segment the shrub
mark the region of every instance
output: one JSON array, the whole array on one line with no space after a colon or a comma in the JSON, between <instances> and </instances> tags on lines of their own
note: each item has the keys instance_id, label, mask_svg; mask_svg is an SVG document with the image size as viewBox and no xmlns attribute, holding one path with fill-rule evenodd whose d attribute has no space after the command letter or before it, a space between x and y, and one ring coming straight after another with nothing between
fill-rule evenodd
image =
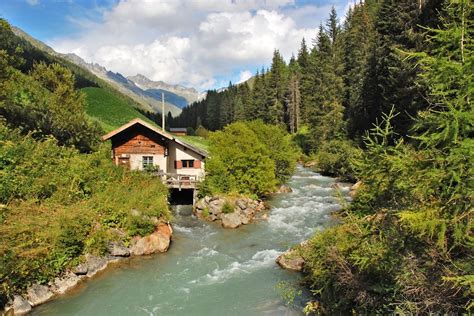
<instances>
[{"instance_id":1,"label":"shrub","mask_svg":"<svg viewBox=\"0 0 474 316\"><path fill-rule=\"evenodd\" d=\"M196 134L195 130L191 127L187 127L186 132L187 135L192 136L196 135Z\"/></svg>"},{"instance_id":2,"label":"shrub","mask_svg":"<svg viewBox=\"0 0 474 316\"><path fill-rule=\"evenodd\" d=\"M149 219L142 216L135 216L131 215L128 220L127 227L128 233L129 231L130 236L144 236L150 234L154 231L155 227L154 223Z\"/></svg>"},{"instance_id":3,"label":"shrub","mask_svg":"<svg viewBox=\"0 0 474 316\"><path fill-rule=\"evenodd\" d=\"M225 214L233 213L234 211L234 206L230 202L226 200L223 205L222 208L222 212Z\"/></svg>"},{"instance_id":4,"label":"shrub","mask_svg":"<svg viewBox=\"0 0 474 316\"><path fill-rule=\"evenodd\" d=\"M251 122L237 122L229 125L222 130L211 134L210 139L210 157L206 162L206 179L201 187L202 195L211 194L236 192L242 194L262 196L274 191L277 184L285 182L291 175L295 167L298 154L295 146L291 143L291 139L281 128L265 124L261 121L253 121Z\"/></svg>"},{"instance_id":5,"label":"shrub","mask_svg":"<svg viewBox=\"0 0 474 316\"><path fill-rule=\"evenodd\" d=\"M202 126L201 125L196 129L195 134L197 136L199 136L204 138L208 138L209 134L208 130Z\"/></svg>"},{"instance_id":6,"label":"shrub","mask_svg":"<svg viewBox=\"0 0 474 316\"><path fill-rule=\"evenodd\" d=\"M206 173L205 186L209 192L214 194L219 193L237 192L242 193L254 193L260 196L270 193L275 187L277 182L275 175L275 163L270 157L269 149L259 140L257 136L245 123L238 122L229 125L221 131L213 133L210 137L210 157L206 162Z\"/></svg>"},{"instance_id":7,"label":"shrub","mask_svg":"<svg viewBox=\"0 0 474 316\"><path fill-rule=\"evenodd\" d=\"M259 139L269 150L269 156L275 163L275 176L280 184L284 183L292 176L296 163L297 157L299 156L298 149L291 141L291 136L286 133L282 128L278 126L265 124L260 120L256 120L247 123L248 127L256 134Z\"/></svg>"},{"instance_id":8,"label":"shrub","mask_svg":"<svg viewBox=\"0 0 474 316\"><path fill-rule=\"evenodd\" d=\"M362 152L359 148L355 147L349 140L331 140L321 145L315 156L317 171L321 172L322 174L341 177L349 181L355 181L355 174L352 160L359 158Z\"/></svg>"}]
</instances>

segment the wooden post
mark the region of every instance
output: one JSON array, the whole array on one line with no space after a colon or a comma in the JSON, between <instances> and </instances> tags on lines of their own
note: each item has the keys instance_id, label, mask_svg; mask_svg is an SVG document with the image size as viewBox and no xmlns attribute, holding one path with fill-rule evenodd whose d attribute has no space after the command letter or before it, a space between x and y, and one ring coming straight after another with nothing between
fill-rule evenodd
<instances>
[{"instance_id":1,"label":"wooden post","mask_svg":"<svg viewBox=\"0 0 474 316\"><path fill-rule=\"evenodd\" d=\"M164 104L165 106L164 96L164 92L162 92L162 128L164 132L165 130L165 109Z\"/></svg>"}]
</instances>

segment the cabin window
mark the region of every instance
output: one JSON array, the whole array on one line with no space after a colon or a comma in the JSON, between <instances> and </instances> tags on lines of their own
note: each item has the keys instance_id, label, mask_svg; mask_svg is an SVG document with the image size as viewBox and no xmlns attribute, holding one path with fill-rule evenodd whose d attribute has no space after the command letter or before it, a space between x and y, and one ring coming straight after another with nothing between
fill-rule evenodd
<instances>
[{"instance_id":1,"label":"cabin window","mask_svg":"<svg viewBox=\"0 0 474 316\"><path fill-rule=\"evenodd\" d=\"M143 164L143 168L146 168L148 166L153 166L153 156L143 156L142 159Z\"/></svg>"},{"instance_id":2,"label":"cabin window","mask_svg":"<svg viewBox=\"0 0 474 316\"><path fill-rule=\"evenodd\" d=\"M194 160L182 160L182 168L194 168Z\"/></svg>"}]
</instances>

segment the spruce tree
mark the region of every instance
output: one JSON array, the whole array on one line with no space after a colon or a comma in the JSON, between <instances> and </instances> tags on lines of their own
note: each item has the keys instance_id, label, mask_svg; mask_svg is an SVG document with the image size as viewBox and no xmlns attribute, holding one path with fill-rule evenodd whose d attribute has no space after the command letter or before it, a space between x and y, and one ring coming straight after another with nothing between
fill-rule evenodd
<instances>
[{"instance_id":1,"label":"spruce tree","mask_svg":"<svg viewBox=\"0 0 474 316\"><path fill-rule=\"evenodd\" d=\"M286 64L278 50L275 50L273 55L271 67L268 75L268 79L266 87L266 93L268 105L268 114L264 121L264 122L274 124L281 124L284 122L285 104L285 95L287 87L287 73Z\"/></svg>"},{"instance_id":2,"label":"spruce tree","mask_svg":"<svg viewBox=\"0 0 474 316\"><path fill-rule=\"evenodd\" d=\"M290 133L294 133L298 131L300 124L301 117L300 116L301 97L300 88L300 66L293 55L289 63L289 73L288 88L286 94L286 102L287 114L286 116Z\"/></svg>"},{"instance_id":3,"label":"spruce tree","mask_svg":"<svg viewBox=\"0 0 474 316\"><path fill-rule=\"evenodd\" d=\"M377 122L381 119L383 113L388 113L393 107L398 114L392 123L396 134L405 135L413 122L413 118L417 111L427 106L426 102L420 97L420 88L414 83L417 72L417 67L405 59L402 52L409 52L415 48L419 39L416 31L420 10L417 2L409 0L386 0L382 4L378 13L375 28L377 33L373 50L369 59L369 66L365 78L362 94L359 103L354 106L358 109L354 113L354 134L362 135Z\"/></svg>"}]
</instances>

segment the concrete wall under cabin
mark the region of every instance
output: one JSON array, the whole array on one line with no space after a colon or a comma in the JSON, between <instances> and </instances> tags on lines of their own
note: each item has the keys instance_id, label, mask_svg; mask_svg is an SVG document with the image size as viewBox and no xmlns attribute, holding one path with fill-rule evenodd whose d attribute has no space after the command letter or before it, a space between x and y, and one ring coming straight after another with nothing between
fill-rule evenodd
<instances>
[{"instance_id":1,"label":"concrete wall under cabin","mask_svg":"<svg viewBox=\"0 0 474 316\"><path fill-rule=\"evenodd\" d=\"M188 175L194 175L200 177L204 177L204 157L198 153L195 152L179 144L174 142L170 142L168 149L169 156L168 157L168 164L167 168L169 173L174 173ZM187 168L175 169L175 161L179 160L201 160L201 166L199 169L195 168Z\"/></svg>"},{"instance_id":2,"label":"concrete wall under cabin","mask_svg":"<svg viewBox=\"0 0 474 316\"><path fill-rule=\"evenodd\" d=\"M115 162L117 157L125 156L130 157L130 168L133 170L143 170L143 156L152 156L154 166L158 165L163 172L168 172L167 167L168 167L167 158L165 156L166 140L153 132L139 125L132 127L113 137L112 139L113 157Z\"/></svg>"}]
</instances>

